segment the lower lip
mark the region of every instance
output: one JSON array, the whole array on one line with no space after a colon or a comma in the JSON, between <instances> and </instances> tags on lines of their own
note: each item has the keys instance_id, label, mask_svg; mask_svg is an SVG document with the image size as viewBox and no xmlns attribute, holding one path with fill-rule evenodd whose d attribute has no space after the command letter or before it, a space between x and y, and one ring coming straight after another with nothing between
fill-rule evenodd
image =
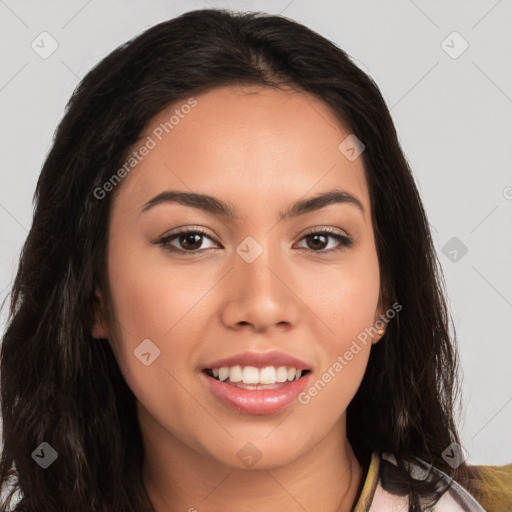
<instances>
[{"instance_id":1,"label":"lower lip","mask_svg":"<svg viewBox=\"0 0 512 512\"><path fill-rule=\"evenodd\" d=\"M214 394L228 407L238 412L256 415L267 415L279 413L296 400L298 396L307 386L311 372L295 381L290 381L275 389L251 390L241 388L216 380L201 371L201 377L206 383Z\"/></svg>"}]
</instances>

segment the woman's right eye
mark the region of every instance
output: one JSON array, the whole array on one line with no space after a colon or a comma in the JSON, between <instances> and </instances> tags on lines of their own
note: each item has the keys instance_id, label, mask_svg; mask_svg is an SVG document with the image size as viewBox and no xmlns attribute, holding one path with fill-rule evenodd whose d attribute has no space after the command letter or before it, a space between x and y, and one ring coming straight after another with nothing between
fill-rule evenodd
<instances>
[{"instance_id":1,"label":"woman's right eye","mask_svg":"<svg viewBox=\"0 0 512 512\"><path fill-rule=\"evenodd\" d=\"M202 244L204 238L207 238L212 241L214 240L203 231L198 229L186 230L167 235L158 240L154 243L159 245L171 252L177 252L189 255L193 255L200 252L214 247L210 247L205 249L199 250L199 248ZM176 244L182 246L177 248Z\"/></svg>"}]
</instances>

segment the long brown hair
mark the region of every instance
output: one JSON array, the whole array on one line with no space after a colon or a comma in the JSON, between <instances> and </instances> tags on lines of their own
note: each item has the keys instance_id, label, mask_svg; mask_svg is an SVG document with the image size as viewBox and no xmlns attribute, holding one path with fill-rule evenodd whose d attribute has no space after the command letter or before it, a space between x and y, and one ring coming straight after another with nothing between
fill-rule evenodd
<instances>
[{"instance_id":1,"label":"long brown hair","mask_svg":"<svg viewBox=\"0 0 512 512\"><path fill-rule=\"evenodd\" d=\"M33 224L24 246L11 296L10 315L1 350L1 391L3 427L3 448L0 469L0 485L11 483L21 498L15 510L22 512L152 511L141 477L143 449L133 395L122 376L109 344L91 338L95 286L105 289L106 243L112 193L99 200L94 193L122 164L147 123L166 106L198 92L229 84L254 84L271 87L289 86L318 96L365 145L363 159L370 197L385 305L396 301L404 307L391 322L382 340L372 348L364 380L347 410L347 434L358 460L368 460L372 451L394 453L398 467L382 463L381 479L388 491L410 495L410 511L419 511L422 496L434 504L444 490L437 482L414 481L404 465L417 457L437 467L478 496L477 475L464 462L454 470L441 456L450 443L459 442L454 416L459 388L455 332L447 311L443 281L422 203L412 173L402 152L391 117L377 85L340 48L308 28L284 17L222 10L196 10L157 25L113 51L88 73L72 94L37 183ZM57 451L58 459L44 471L30 455L44 441ZM10 510L8 497L0 504L0 512Z\"/></svg>"}]
</instances>

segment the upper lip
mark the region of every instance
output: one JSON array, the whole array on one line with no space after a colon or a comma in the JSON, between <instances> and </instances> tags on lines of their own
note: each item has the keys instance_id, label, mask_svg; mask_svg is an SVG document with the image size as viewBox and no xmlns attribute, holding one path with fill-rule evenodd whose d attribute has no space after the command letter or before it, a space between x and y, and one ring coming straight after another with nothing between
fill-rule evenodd
<instances>
[{"instance_id":1,"label":"upper lip","mask_svg":"<svg viewBox=\"0 0 512 512\"><path fill-rule=\"evenodd\" d=\"M277 367L284 366L292 367L299 370L306 370L310 368L305 362L291 355L278 351L270 351L268 352L246 352L218 360L211 363L203 369L211 369L225 367L229 367L237 365L244 366L252 366L262 368L269 366L273 366Z\"/></svg>"}]
</instances>

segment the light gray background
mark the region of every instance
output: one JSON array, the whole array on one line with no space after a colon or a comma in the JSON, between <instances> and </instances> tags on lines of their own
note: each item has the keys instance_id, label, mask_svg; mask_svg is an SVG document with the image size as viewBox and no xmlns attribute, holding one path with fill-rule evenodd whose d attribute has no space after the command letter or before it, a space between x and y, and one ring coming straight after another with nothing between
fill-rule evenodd
<instances>
[{"instance_id":1,"label":"light gray background","mask_svg":"<svg viewBox=\"0 0 512 512\"><path fill-rule=\"evenodd\" d=\"M98 61L118 45L156 23L195 8L220 7L281 13L310 27L345 49L360 67L374 77L391 111L404 150L416 177L430 219L437 248L445 274L453 317L458 331L463 375L463 408L460 423L462 440L472 464L503 464L512 462L512 221L512 1L454 1L399 0L387 1L314 1L299 0L259 1L112 1L0 0L0 130L1 154L0 177L0 299L6 296L14 276L19 252L31 223L32 197L41 166L66 103L78 81ZM30 46L43 30L49 32L60 46L48 59L42 59ZM444 40L456 30L470 45L458 58L451 58L441 45ZM457 237L469 250L454 263L441 250L452 237ZM445 42L456 52L462 44L452 37ZM6 315L5 307L0 318L4 331Z\"/></svg>"}]
</instances>

